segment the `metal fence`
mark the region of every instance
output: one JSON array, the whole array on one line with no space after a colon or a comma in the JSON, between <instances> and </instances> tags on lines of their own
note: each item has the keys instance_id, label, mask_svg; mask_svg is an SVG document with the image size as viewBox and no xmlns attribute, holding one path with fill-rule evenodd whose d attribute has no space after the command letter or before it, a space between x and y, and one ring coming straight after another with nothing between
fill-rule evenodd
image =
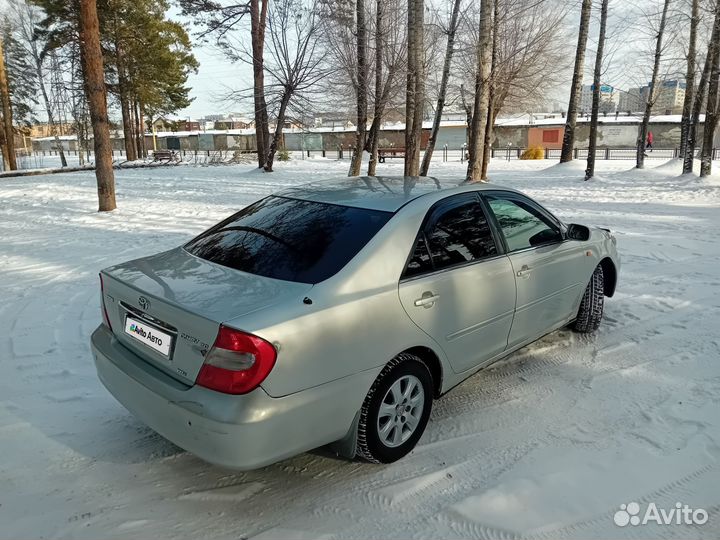
<instances>
[{"instance_id":1,"label":"metal fence","mask_svg":"<svg viewBox=\"0 0 720 540\"><path fill-rule=\"evenodd\" d=\"M331 160L350 160L354 152L354 148L338 146L335 150L307 150L290 152L294 159L304 159L323 158ZM54 150L18 153L18 169L33 169L46 167L50 165L44 158L58 156L58 152ZM636 160L636 147L626 148L601 148L596 150L596 160ZM433 161L452 162L463 162L467 160L467 147L453 149L445 145L435 149L433 156ZM196 164L214 162L214 155L219 151L203 150L178 150L177 152L184 162ZM491 158L510 161L520 159L527 147L507 147L505 148L491 148ZM679 157L679 148L655 148L646 152L646 159L658 159L666 160ZM559 160L561 149L544 148L544 159L553 160ZM587 159L588 153L588 148L575 148L574 153L574 159ZM121 150L113 150L113 159L119 162L123 161L125 152ZM720 160L720 148L712 149L712 160ZM78 152L74 150L65 150L66 157L77 156ZM402 163L404 159L390 159L385 163ZM222 153L234 154L232 150L227 150ZM86 155L86 160L92 160L92 155ZM152 158L153 151L149 150L148 154ZM249 155L256 152L241 152ZM699 158L699 148L695 157Z\"/></svg>"},{"instance_id":2,"label":"metal fence","mask_svg":"<svg viewBox=\"0 0 720 540\"><path fill-rule=\"evenodd\" d=\"M595 155L597 160L636 160L637 149L633 147L628 148L603 148L597 149ZM522 155L528 148L523 147L510 147L502 149L493 148L491 154L492 158L497 158L509 160L520 159ZM662 159L666 160L679 157L679 148L655 148L646 152L646 159ZM544 148L544 159L559 159L561 154L561 149L554 149ZM589 152L589 148L574 148L574 159L587 159ZM712 151L713 160L720 159L720 149L714 148ZM700 149L698 149L695 156L699 158Z\"/></svg>"}]
</instances>

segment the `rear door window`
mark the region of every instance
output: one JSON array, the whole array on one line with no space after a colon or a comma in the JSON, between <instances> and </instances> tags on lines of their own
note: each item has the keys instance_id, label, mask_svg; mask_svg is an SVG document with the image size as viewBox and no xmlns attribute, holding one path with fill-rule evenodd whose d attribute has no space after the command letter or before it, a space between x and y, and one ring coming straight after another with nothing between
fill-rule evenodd
<instances>
[{"instance_id":1,"label":"rear door window","mask_svg":"<svg viewBox=\"0 0 720 540\"><path fill-rule=\"evenodd\" d=\"M393 213L272 196L249 206L218 224L185 245L185 249L194 255L218 264L246 272L276 279L306 283L317 283L332 276L345 266L390 219Z\"/></svg>"},{"instance_id":2,"label":"rear door window","mask_svg":"<svg viewBox=\"0 0 720 540\"><path fill-rule=\"evenodd\" d=\"M476 194L451 197L432 210L423 227L403 276L407 277L442 269L489 257L497 254L497 248L489 225Z\"/></svg>"}]
</instances>

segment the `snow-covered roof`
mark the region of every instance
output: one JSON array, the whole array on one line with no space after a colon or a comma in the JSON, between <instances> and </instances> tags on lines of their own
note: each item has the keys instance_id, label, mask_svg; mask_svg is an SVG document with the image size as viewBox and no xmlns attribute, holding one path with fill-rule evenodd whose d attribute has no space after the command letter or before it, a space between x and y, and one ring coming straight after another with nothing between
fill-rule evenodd
<instances>
[{"instance_id":1,"label":"snow-covered roof","mask_svg":"<svg viewBox=\"0 0 720 540\"><path fill-rule=\"evenodd\" d=\"M557 125L564 125L566 120L561 114L539 118L536 115L531 121L529 115L526 115L498 118L495 123L496 126L534 126ZM643 118L642 114L632 114L628 116L626 113L621 113L616 116L614 112L606 115L599 115L599 122L606 124L614 123L623 124L637 124L642 122ZM664 123L681 123L682 119L682 115L652 115L649 122L653 124ZM577 123L586 123L591 121L587 115L583 116L577 116ZM704 121L704 115L700 115L700 122Z\"/></svg>"},{"instance_id":2,"label":"snow-covered roof","mask_svg":"<svg viewBox=\"0 0 720 540\"><path fill-rule=\"evenodd\" d=\"M531 123L529 117L525 114L511 117L498 118L494 124L499 127L563 126L566 120L560 114L543 118L535 117ZM214 129L199 131L158 131L154 133L157 138L175 137L185 137L203 135L255 135L255 128L243 128L222 130ZM291 134L314 133L348 133L355 132L355 126L338 125L330 127L284 128L283 133ZM629 116L621 114L616 118L614 113L599 117L599 122L603 124L639 124L642 120L642 116L634 114ZM681 122L681 115L653 115L650 119L650 124L668 123L673 124ZM405 130L405 122L390 122L382 125L382 130ZM466 122L458 120L444 120L439 124L443 127L455 127L462 128L466 127ZM36 137L31 140L40 141L55 140L53 135L49 137ZM76 140L76 135L59 136L61 140ZM577 116L577 123L589 123L589 118ZM423 121L423 128L429 130L432 126L432 121ZM704 122L704 115L700 115L700 121ZM153 134L145 133L146 137Z\"/></svg>"}]
</instances>

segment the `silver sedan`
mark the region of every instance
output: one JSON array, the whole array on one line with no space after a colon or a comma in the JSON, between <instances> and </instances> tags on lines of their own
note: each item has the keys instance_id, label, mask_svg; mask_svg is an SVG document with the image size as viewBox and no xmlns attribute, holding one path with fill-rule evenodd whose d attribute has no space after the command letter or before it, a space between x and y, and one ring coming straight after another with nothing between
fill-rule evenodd
<instances>
[{"instance_id":1,"label":"silver sedan","mask_svg":"<svg viewBox=\"0 0 720 540\"><path fill-rule=\"evenodd\" d=\"M426 427L434 400L474 373L548 333L570 324L578 332L593 332L601 322L604 297L614 295L619 266L615 237L608 230L575 224L566 225L538 203L514 190L487 184L456 186L428 178L362 177L319 182L285 190L254 203L175 249L108 268L101 272L103 322L92 335L92 347L98 375L109 391L131 412L170 441L212 463L236 469L254 469L329 443L341 455L382 463L394 462L412 450Z\"/></svg>"}]
</instances>

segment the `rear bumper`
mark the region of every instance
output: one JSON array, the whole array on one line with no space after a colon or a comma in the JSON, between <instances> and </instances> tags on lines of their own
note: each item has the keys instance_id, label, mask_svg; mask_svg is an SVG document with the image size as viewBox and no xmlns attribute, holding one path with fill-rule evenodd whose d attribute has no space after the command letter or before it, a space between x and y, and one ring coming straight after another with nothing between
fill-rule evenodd
<instances>
[{"instance_id":1,"label":"rear bumper","mask_svg":"<svg viewBox=\"0 0 720 540\"><path fill-rule=\"evenodd\" d=\"M92 335L91 346L99 378L112 395L135 416L167 439L210 463L239 470L255 469L342 438L346 435L377 372L364 372L280 398L270 397L261 387L246 395L235 396L223 394L197 386L187 387L150 365L116 340L110 330L101 325Z\"/></svg>"}]
</instances>

